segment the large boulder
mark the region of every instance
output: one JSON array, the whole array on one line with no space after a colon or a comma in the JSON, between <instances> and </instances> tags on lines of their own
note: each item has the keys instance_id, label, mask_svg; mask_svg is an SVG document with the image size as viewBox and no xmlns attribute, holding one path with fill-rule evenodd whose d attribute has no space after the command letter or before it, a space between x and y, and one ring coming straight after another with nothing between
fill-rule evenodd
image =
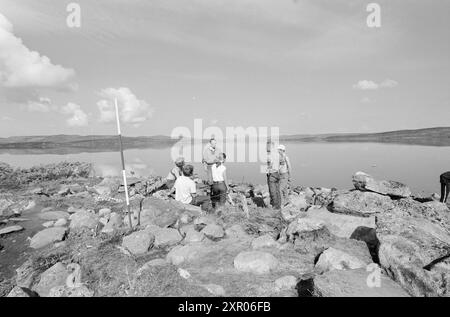
<instances>
[{"instance_id":1,"label":"large boulder","mask_svg":"<svg viewBox=\"0 0 450 317\"><path fill-rule=\"evenodd\" d=\"M352 191L351 192L340 194L335 197L329 208L330 212L352 215L363 217L367 217L375 214L384 213L394 208L394 205L390 197L370 192Z\"/></svg>"},{"instance_id":2,"label":"large boulder","mask_svg":"<svg viewBox=\"0 0 450 317\"><path fill-rule=\"evenodd\" d=\"M201 232L196 231L193 226L187 226L189 227L184 227L183 229L184 235L185 233L184 243L200 242L203 241L205 239L205 235Z\"/></svg>"},{"instance_id":3,"label":"large boulder","mask_svg":"<svg viewBox=\"0 0 450 317\"><path fill-rule=\"evenodd\" d=\"M224 237L225 233L222 227L216 224L211 224L209 225L208 225L203 229L201 231L206 237L214 241L220 239Z\"/></svg>"},{"instance_id":4,"label":"large boulder","mask_svg":"<svg viewBox=\"0 0 450 317\"><path fill-rule=\"evenodd\" d=\"M402 197L406 198L411 196L411 190L405 185L399 182L393 181L380 180L376 180L370 175L363 172L357 172L353 177L353 183L356 189L363 191L369 191L378 193L384 195L395 197Z\"/></svg>"},{"instance_id":5,"label":"large boulder","mask_svg":"<svg viewBox=\"0 0 450 317\"><path fill-rule=\"evenodd\" d=\"M267 274L272 270L278 267L279 263L277 259L271 254L266 252L256 251L244 251L239 253L234 260L234 266L238 271L259 274Z\"/></svg>"},{"instance_id":6,"label":"large boulder","mask_svg":"<svg viewBox=\"0 0 450 317\"><path fill-rule=\"evenodd\" d=\"M391 212L380 214L377 218L377 228L376 232L380 243L378 255L381 266L388 272L390 276L400 284L413 296L448 296L450 292L450 271L449 266L443 265L449 254L450 248L450 217L449 213L440 209L435 209L410 199L402 199L395 202L395 207Z\"/></svg>"},{"instance_id":7,"label":"large boulder","mask_svg":"<svg viewBox=\"0 0 450 317\"><path fill-rule=\"evenodd\" d=\"M183 237L181 235L178 230L171 228L160 228L156 226L152 225L148 225L150 226L147 226L146 230L150 232L154 235L155 239L154 242L154 246L158 248L163 248L173 246L177 244L182 241Z\"/></svg>"},{"instance_id":8,"label":"large boulder","mask_svg":"<svg viewBox=\"0 0 450 317\"><path fill-rule=\"evenodd\" d=\"M69 273L66 268L62 263L59 262L54 265L41 274L39 283L32 288L32 289L38 293L40 297L46 297L49 295L51 288L59 286L64 286L69 275Z\"/></svg>"},{"instance_id":9,"label":"large boulder","mask_svg":"<svg viewBox=\"0 0 450 317\"><path fill-rule=\"evenodd\" d=\"M312 236L319 236L325 232L325 236L329 234L328 230L327 230L324 222L320 220L312 219L304 217L300 217L290 223L286 232L290 240L294 240L294 235L296 239L301 239Z\"/></svg>"},{"instance_id":10,"label":"large boulder","mask_svg":"<svg viewBox=\"0 0 450 317\"><path fill-rule=\"evenodd\" d=\"M64 239L67 229L63 227L54 227L46 229L45 229L35 234L31 239L30 243L30 247L34 249L38 249L46 246L52 243L61 241Z\"/></svg>"},{"instance_id":11,"label":"large boulder","mask_svg":"<svg viewBox=\"0 0 450 317\"><path fill-rule=\"evenodd\" d=\"M153 235L149 231L145 230L141 230L124 237L122 242L122 246L131 252L132 254L137 255L145 254L152 246L155 239Z\"/></svg>"},{"instance_id":12,"label":"large boulder","mask_svg":"<svg viewBox=\"0 0 450 317\"><path fill-rule=\"evenodd\" d=\"M316 296L329 297L408 297L408 295L400 286L384 275L379 271L377 272L364 269L356 269L352 270L335 270L327 272L314 278L314 292ZM371 274L379 274L372 279L371 278Z\"/></svg>"},{"instance_id":13,"label":"large boulder","mask_svg":"<svg viewBox=\"0 0 450 317\"><path fill-rule=\"evenodd\" d=\"M294 249L308 257L315 258L328 248L335 248L357 258L367 264L372 263L372 258L365 242L346 238L342 238L334 235L330 232L323 221L306 218L299 218L290 224L287 230L287 234L290 241L294 243Z\"/></svg>"},{"instance_id":14,"label":"large boulder","mask_svg":"<svg viewBox=\"0 0 450 317\"><path fill-rule=\"evenodd\" d=\"M308 210L307 214L307 218L313 219L324 223L331 233L339 237L346 238L350 238L354 231L359 227L376 228L375 220L374 216L365 217L361 217L350 215L341 214L333 213L323 207L324 208L312 208Z\"/></svg>"},{"instance_id":15,"label":"large boulder","mask_svg":"<svg viewBox=\"0 0 450 317\"><path fill-rule=\"evenodd\" d=\"M99 222L99 217L95 213L84 210L71 214L70 218L71 222L70 223L70 228L73 229L86 228L90 229L94 229L97 225Z\"/></svg>"},{"instance_id":16,"label":"large boulder","mask_svg":"<svg viewBox=\"0 0 450 317\"><path fill-rule=\"evenodd\" d=\"M180 265L187 262L191 262L196 260L201 257L208 252L208 245L200 242L195 243L191 243L186 245L180 245L176 246L168 253L166 257L166 261L174 265Z\"/></svg>"},{"instance_id":17,"label":"large boulder","mask_svg":"<svg viewBox=\"0 0 450 317\"><path fill-rule=\"evenodd\" d=\"M197 216L202 212L198 207L184 204L171 200L172 201L167 201L153 197L149 197L142 200L141 211L141 225L145 226L151 224L156 225L163 228L168 227L176 223L182 214L183 215Z\"/></svg>"},{"instance_id":18,"label":"large boulder","mask_svg":"<svg viewBox=\"0 0 450 317\"><path fill-rule=\"evenodd\" d=\"M324 272L332 270L340 270L353 269L364 268L368 265L366 263L358 258L340 250L333 248L327 248L320 256L315 266L316 270L320 272Z\"/></svg>"}]
</instances>

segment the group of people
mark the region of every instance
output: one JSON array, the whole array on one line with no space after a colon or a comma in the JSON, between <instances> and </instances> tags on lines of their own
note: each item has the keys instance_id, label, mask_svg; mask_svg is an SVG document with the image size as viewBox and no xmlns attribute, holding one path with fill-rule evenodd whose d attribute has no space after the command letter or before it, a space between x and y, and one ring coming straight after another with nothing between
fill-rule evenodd
<instances>
[{"instance_id":1,"label":"group of people","mask_svg":"<svg viewBox=\"0 0 450 317\"><path fill-rule=\"evenodd\" d=\"M175 199L183 203L199 206L205 211L210 211L226 204L229 188L225 164L226 158L226 154L217 150L217 140L211 139L203 152L203 164L206 174L207 193L210 194L197 195L197 183L193 180L194 172L194 167L189 164L185 164L184 158L180 157L175 162L175 166L170 172L166 179L166 185L171 189L171 193L175 193Z\"/></svg>"},{"instance_id":2,"label":"group of people","mask_svg":"<svg viewBox=\"0 0 450 317\"><path fill-rule=\"evenodd\" d=\"M226 159L226 154L218 150L216 141L213 137L204 149L202 162L206 176L207 194L198 195L197 184L193 179L194 171L194 167L189 164L185 164L184 158L180 157L175 162L175 166L170 172L166 179L166 186L171 189L171 193L175 195L175 199L183 203L199 206L206 211L213 210L225 204L228 198L229 190L225 163ZM279 210L289 202L290 183L292 168L284 145L277 145L273 142L267 142L267 181L270 197L270 203L273 208ZM447 202L450 190L450 171L440 175L441 191L441 202ZM198 183L203 184L199 179Z\"/></svg>"},{"instance_id":3,"label":"group of people","mask_svg":"<svg viewBox=\"0 0 450 317\"><path fill-rule=\"evenodd\" d=\"M175 167L171 170L166 179L166 185L170 189L176 200L186 204L201 206L203 210L208 211L223 206L228 199L229 189L225 163L226 159L226 154L220 151L217 147L217 142L213 137L204 149L202 163L205 171L207 191L209 194L198 195L197 184L194 180L194 167L189 164L185 164L185 159L181 157L175 160ZM275 146L274 142L269 142L267 149L267 181L269 189L270 199L272 207L276 209L281 209L288 201L290 186L291 165L284 145ZM203 184L202 180L197 182Z\"/></svg>"}]
</instances>

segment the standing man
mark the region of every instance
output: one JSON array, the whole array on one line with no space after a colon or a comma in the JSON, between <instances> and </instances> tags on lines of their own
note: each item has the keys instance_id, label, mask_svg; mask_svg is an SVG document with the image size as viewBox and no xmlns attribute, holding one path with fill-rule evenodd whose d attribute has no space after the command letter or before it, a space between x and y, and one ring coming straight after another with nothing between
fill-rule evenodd
<instances>
[{"instance_id":1,"label":"standing man","mask_svg":"<svg viewBox=\"0 0 450 317\"><path fill-rule=\"evenodd\" d=\"M449 171L440 175L441 191L441 197L440 202L445 203L446 203L450 192L450 171Z\"/></svg>"},{"instance_id":2,"label":"standing man","mask_svg":"<svg viewBox=\"0 0 450 317\"><path fill-rule=\"evenodd\" d=\"M283 206L287 204L289 199L290 176L291 172L291 165L288 157L286 153L286 149L284 145L280 145L278 146L278 150L280 157L280 183L281 201L281 205Z\"/></svg>"},{"instance_id":3,"label":"standing man","mask_svg":"<svg viewBox=\"0 0 450 317\"><path fill-rule=\"evenodd\" d=\"M207 178L207 182L211 185L213 181L212 176L212 166L216 161L218 157L217 142L214 138L211 138L209 142L204 149L202 162L204 166L206 173Z\"/></svg>"},{"instance_id":4,"label":"standing man","mask_svg":"<svg viewBox=\"0 0 450 317\"><path fill-rule=\"evenodd\" d=\"M212 190L212 197L213 207L220 207L226 204L227 198L227 194L229 186L228 183L226 171L226 168L224 164L226 159L226 153L220 153L217 160L215 164L212 165L212 177L213 181Z\"/></svg>"},{"instance_id":5,"label":"standing man","mask_svg":"<svg viewBox=\"0 0 450 317\"><path fill-rule=\"evenodd\" d=\"M280 175L279 171L280 167L280 155L273 142L270 140L267 144L267 181L269 189L270 199L272 207L277 210L281 209L281 203L280 180Z\"/></svg>"}]
</instances>

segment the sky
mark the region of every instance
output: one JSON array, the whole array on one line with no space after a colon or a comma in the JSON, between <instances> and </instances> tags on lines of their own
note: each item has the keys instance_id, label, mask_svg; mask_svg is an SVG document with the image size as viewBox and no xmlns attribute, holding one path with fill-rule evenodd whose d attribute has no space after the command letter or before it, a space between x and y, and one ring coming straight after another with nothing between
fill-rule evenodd
<instances>
[{"instance_id":1,"label":"sky","mask_svg":"<svg viewBox=\"0 0 450 317\"><path fill-rule=\"evenodd\" d=\"M0 137L24 135L71 134L116 134L113 100L118 99L123 134L131 136L169 134L177 127L186 127L193 130L194 119L203 119L203 127L279 127L281 134L303 134L382 131L447 126L450 118L450 18L450 0L377 1L381 9L381 28L368 28L366 7L372 1L356 0L81 0L76 1L32 0L0 0ZM81 27L69 27L67 6L72 2L80 5Z\"/></svg>"}]
</instances>

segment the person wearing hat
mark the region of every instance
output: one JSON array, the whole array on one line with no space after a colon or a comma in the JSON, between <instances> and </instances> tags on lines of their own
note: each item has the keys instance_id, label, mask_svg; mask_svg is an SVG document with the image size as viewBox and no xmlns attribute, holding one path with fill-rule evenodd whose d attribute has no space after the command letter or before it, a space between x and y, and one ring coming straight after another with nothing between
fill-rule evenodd
<instances>
[{"instance_id":1,"label":"person wearing hat","mask_svg":"<svg viewBox=\"0 0 450 317\"><path fill-rule=\"evenodd\" d=\"M175 167L171 170L166 178L166 185L168 189L172 189L176 180L181 176L182 176L182 170L185 163L184 158L182 157L180 157L175 160Z\"/></svg>"},{"instance_id":2,"label":"person wearing hat","mask_svg":"<svg viewBox=\"0 0 450 317\"><path fill-rule=\"evenodd\" d=\"M440 202L445 203L447 202L450 191L450 171L449 171L440 175L441 191L441 197Z\"/></svg>"},{"instance_id":3,"label":"person wearing hat","mask_svg":"<svg viewBox=\"0 0 450 317\"><path fill-rule=\"evenodd\" d=\"M288 157L286 154L286 147L283 145L279 145L278 150L280 158L280 165L279 169L280 179L280 186L281 202L281 206L283 206L287 204L289 200L290 179L291 165Z\"/></svg>"},{"instance_id":4,"label":"person wearing hat","mask_svg":"<svg viewBox=\"0 0 450 317\"><path fill-rule=\"evenodd\" d=\"M226 160L226 153L220 153L214 165L212 165L212 177L213 181L212 190L212 197L213 207L219 207L224 206L227 200L228 184L226 171L226 167L224 164Z\"/></svg>"},{"instance_id":5,"label":"person wearing hat","mask_svg":"<svg viewBox=\"0 0 450 317\"><path fill-rule=\"evenodd\" d=\"M270 203L274 209L279 210L281 209L281 203L280 180L280 175L279 171L280 167L280 157L279 152L275 146L274 141L267 141L267 182L269 191L270 199Z\"/></svg>"}]
</instances>

